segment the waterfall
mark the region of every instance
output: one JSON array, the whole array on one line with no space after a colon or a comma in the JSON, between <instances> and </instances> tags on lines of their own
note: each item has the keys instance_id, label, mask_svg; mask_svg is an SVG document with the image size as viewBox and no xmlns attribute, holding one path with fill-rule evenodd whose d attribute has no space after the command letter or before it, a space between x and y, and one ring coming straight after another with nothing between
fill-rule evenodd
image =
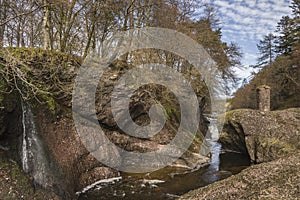
<instances>
[{"instance_id":1,"label":"waterfall","mask_svg":"<svg viewBox=\"0 0 300 200\"><path fill-rule=\"evenodd\" d=\"M21 101L22 111L22 124L23 128L22 147L22 164L23 170L27 173L29 173L29 158L30 150L29 152L30 146L29 144L27 132L31 131L35 131L35 126L32 120L28 120L31 118L30 108L29 110L28 105Z\"/></svg>"},{"instance_id":2,"label":"waterfall","mask_svg":"<svg viewBox=\"0 0 300 200\"><path fill-rule=\"evenodd\" d=\"M35 183L42 186L46 188L51 187L50 184L54 181L51 181L52 174L51 172L50 163L45 149L42 141L38 133L35 122L34 116L30 107L27 103L22 100L21 102L22 110L22 121L23 129L22 146L22 150L21 157L23 170L34 178Z\"/></svg>"},{"instance_id":3,"label":"waterfall","mask_svg":"<svg viewBox=\"0 0 300 200\"><path fill-rule=\"evenodd\" d=\"M208 155L209 153L211 154L210 169L214 171L219 171L220 159L221 148L221 144L219 142L218 144L219 135L219 131L217 125L217 119L214 117L208 116L207 119L208 119L210 123L208 128L208 132L204 140L200 150L200 154L203 155Z\"/></svg>"}]
</instances>

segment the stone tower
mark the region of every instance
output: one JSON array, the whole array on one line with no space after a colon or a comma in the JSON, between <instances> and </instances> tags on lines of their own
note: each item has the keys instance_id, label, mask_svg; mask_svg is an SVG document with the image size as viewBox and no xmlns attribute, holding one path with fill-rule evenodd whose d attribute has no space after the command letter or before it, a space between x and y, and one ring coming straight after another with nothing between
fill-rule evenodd
<instances>
[{"instance_id":1,"label":"stone tower","mask_svg":"<svg viewBox=\"0 0 300 200\"><path fill-rule=\"evenodd\" d=\"M266 85L262 85L260 86L256 89L257 95L257 106L258 110L263 111L270 111L270 92L271 88L268 86Z\"/></svg>"}]
</instances>

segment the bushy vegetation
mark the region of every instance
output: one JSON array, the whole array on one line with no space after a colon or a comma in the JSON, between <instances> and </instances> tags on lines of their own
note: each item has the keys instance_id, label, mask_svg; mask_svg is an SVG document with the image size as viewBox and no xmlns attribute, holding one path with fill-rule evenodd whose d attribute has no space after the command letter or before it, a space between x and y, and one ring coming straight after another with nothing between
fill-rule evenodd
<instances>
[{"instance_id":1,"label":"bushy vegetation","mask_svg":"<svg viewBox=\"0 0 300 200\"><path fill-rule=\"evenodd\" d=\"M62 102L69 101L71 97L73 79L75 75L76 68L79 67L81 61L80 58L66 54L43 50L44 49L28 48L5 48L0 51L0 56L1 60L0 67L1 65L0 74L0 98L13 92L17 92L23 99L37 101L38 103L47 104L51 112L54 112L57 108L57 102Z\"/></svg>"}]
</instances>

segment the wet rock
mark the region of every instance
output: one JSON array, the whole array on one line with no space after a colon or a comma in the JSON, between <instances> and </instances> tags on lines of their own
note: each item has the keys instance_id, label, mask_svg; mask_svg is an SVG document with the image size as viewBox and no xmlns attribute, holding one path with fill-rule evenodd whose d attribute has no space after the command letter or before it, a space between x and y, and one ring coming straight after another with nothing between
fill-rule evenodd
<instances>
[{"instance_id":1,"label":"wet rock","mask_svg":"<svg viewBox=\"0 0 300 200\"><path fill-rule=\"evenodd\" d=\"M6 130L6 126L5 117L6 114L1 108L0 113L0 137L4 134Z\"/></svg>"},{"instance_id":2,"label":"wet rock","mask_svg":"<svg viewBox=\"0 0 300 200\"><path fill-rule=\"evenodd\" d=\"M120 176L119 172L110 168L106 167L97 167L89 171L82 173L79 178L79 183L78 188L83 188L96 182L103 179L106 179Z\"/></svg>"}]
</instances>

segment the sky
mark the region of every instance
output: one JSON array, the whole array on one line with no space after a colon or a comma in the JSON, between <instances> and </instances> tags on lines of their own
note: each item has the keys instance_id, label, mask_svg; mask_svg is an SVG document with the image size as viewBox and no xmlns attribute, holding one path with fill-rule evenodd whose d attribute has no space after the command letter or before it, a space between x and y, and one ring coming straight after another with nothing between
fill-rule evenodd
<instances>
[{"instance_id":1,"label":"sky","mask_svg":"<svg viewBox=\"0 0 300 200\"><path fill-rule=\"evenodd\" d=\"M207 2L215 5L218 14L221 21L222 35L222 40L228 43L232 41L238 44L241 48L244 55L242 61L243 65L247 66L255 64L258 55L258 51L256 46L260 39L261 39L267 34L275 31L276 27L282 16L291 14L291 8L288 7L291 3L291 0L207 0ZM246 77L250 75L251 71L249 68L245 70L236 70L240 77Z\"/></svg>"}]
</instances>

